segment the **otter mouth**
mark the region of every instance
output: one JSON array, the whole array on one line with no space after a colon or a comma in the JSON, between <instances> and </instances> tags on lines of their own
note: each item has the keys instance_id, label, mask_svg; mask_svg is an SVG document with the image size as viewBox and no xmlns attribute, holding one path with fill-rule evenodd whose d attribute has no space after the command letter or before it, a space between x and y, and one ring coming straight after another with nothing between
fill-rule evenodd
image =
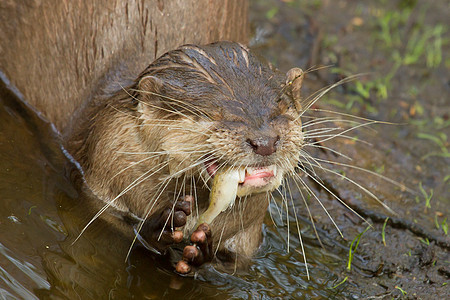
<instances>
[{"instance_id":1,"label":"otter mouth","mask_svg":"<svg viewBox=\"0 0 450 300\"><path fill-rule=\"evenodd\" d=\"M260 188L273 184L273 182L277 177L277 165L269 165L271 166L248 167L239 167L232 170L237 173L238 179L238 188L247 188L244 190L251 191L248 189L253 189L257 190ZM205 164L208 174L213 178L214 178L219 168L218 163L214 160L210 160Z\"/></svg>"},{"instance_id":2,"label":"otter mouth","mask_svg":"<svg viewBox=\"0 0 450 300\"><path fill-rule=\"evenodd\" d=\"M277 168L275 165L255 167L237 167L233 168L229 166L219 166L215 160L209 160L205 166L208 173L212 179L212 184L209 199L209 206L207 210L201 214L198 220L199 224L205 222L209 224L222 212L233 206L237 196L242 197L257 193L272 191L281 185L282 174L279 171L277 174Z\"/></svg>"}]
</instances>

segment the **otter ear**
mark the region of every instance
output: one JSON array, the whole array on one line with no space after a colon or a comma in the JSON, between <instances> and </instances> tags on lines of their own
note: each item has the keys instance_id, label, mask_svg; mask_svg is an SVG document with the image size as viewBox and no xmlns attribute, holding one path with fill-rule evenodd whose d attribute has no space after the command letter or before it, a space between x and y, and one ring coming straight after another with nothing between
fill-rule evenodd
<instances>
[{"instance_id":1,"label":"otter ear","mask_svg":"<svg viewBox=\"0 0 450 300\"><path fill-rule=\"evenodd\" d=\"M144 96L148 96L158 94L161 90L163 86L163 81L160 79L154 76L148 75L150 76L146 76L142 77L138 83L138 87L139 93L143 95Z\"/></svg>"},{"instance_id":2,"label":"otter ear","mask_svg":"<svg viewBox=\"0 0 450 300\"><path fill-rule=\"evenodd\" d=\"M287 93L293 100L295 107L298 112L300 112L302 108L300 103L301 99L301 94L300 92L302 84L305 74L302 69L298 68L291 68L286 74L286 85Z\"/></svg>"}]
</instances>

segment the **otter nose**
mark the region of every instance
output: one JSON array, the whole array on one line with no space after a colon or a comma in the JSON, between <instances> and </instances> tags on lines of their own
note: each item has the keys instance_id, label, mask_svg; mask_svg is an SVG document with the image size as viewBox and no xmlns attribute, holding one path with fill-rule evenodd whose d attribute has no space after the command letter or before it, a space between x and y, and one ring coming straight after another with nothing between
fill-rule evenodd
<instances>
[{"instance_id":1,"label":"otter nose","mask_svg":"<svg viewBox=\"0 0 450 300\"><path fill-rule=\"evenodd\" d=\"M260 155L263 156L268 156L276 152L276 145L279 139L279 135L275 137L265 137L261 138L249 139L247 141L248 143L252 148L255 153Z\"/></svg>"}]
</instances>

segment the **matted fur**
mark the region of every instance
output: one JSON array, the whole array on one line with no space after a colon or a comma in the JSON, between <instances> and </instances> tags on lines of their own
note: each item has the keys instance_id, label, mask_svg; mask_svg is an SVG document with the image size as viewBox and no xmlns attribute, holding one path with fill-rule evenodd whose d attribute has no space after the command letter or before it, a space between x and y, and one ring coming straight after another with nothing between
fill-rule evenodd
<instances>
[{"instance_id":1,"label":"matted fur","mask_svg":"<svg viewBox=\"0 0 450 300\"><path fill-rule=\"evenodd\" d=\"M207 208L210 179L205 166L209 160L214 159L219 166L236 167L252 167L276 165L279 177L293 171L297 164L300 150L304 144L300 118L299 91L303 74L296 72L283 75L256 57L245 47L237 43L222 42L203 46L187 45L163 55L149 66L139 77L134 85L120 91L111 98L96 99L95 104L85 110L84 118L70 135L67 147L84 169L86 182L95 194L106 203L126 213L131 213L142 218L152 218L163 208L170 207L173 200L188 193L196 196L195 206L186 226L188 232L196 222L196 217ZM221 253L236 252L243 257L249 257L260 243L262 222L268 205L268 194L264 192L247 196L237 200L233 208L221 214L210 224L213 232L213 247ZM253 149L248 140L264 140L276 137L276 151L269 155L258 155Z\"/></svg>"}]
</instances>

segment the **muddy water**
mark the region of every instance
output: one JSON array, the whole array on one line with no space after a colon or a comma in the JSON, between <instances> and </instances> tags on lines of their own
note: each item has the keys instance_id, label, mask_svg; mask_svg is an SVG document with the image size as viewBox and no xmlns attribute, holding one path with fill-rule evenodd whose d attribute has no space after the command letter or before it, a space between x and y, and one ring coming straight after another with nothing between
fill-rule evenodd
<instances>
[{"instance_id":1,"label":"muddy water","mask_svg":"<svg viewBox=\"0 0 450 300\"><path fill-rule=\"evenodd\" d=\"M378 125L375 132L368 130L355 130L351 136L370 141L371 145L347 139L337 139L324 145L353 157L351 163L328 151L311 151L315 156L357 165L396 180L419 192L418 197L366 173L338 166L327 166L367 187L397 213L393 214L342 177L322 174L322 182L366 218L374 226L363 234L348 272L347 268L349 247L352 240L368 226L342 205L321 186L302 176L342 230L344 238L340 236L316 199L303 191L323 247L319 243L301 196L292 182L291 186L295 207L288 206L288 216L284 205L272 203L266 218L263 245L247 271L230 274L220 273L208 265L194 277L180 278L172 273L170 264L142 249L135 248L126 261L132 234L127 227L112 217L107 221L114 226L106 226L104 219L96 222L75 242L80 230L98 210L98 204L81 185L79 171L62 150L57 136L50 125L19 101L6 85L1 87L0 116L0 298L68 298L72 299L181 298L329 298L404 297L427 299L447 297L449 290L447 284L450 272L449 240L444 231L445 218L449 216L449 172L448 143L445 139L449 126L448 28L441 49L442 61L429 67L426 52L411 64L403 62L390 79L385 100L379 95L381 82L372 82L374 78L386 78L395 63L394 50L405 56L409 36L420 38L428 27L431 33L438 24L445 24L448 6L444 1L431 1L426 5L412 1L357 3L353 1L253 1L252 17L254 28L253 47L284 71L293 66L335 65L335 69L330 68L309 74L305 87L305 96L349 74L373 72L360 80L363 87L378 86L367 91L354 83L340 88L316 104L315 109L329 109L408 125ZM302 237L310 278L308 279L297 228L297 223ZM434 192L428 205L419 188L419 183L427 194ZM437 44L438 34L430 34L426 44ZM379 20L388 20L393 27L381 34L384 22ZM383 231L383 222L388 215L390 219ZM322 111L313 111L316 117L322 115ZM386 247L381 241L384 232Z\"/></svg>"}]
</instances>

